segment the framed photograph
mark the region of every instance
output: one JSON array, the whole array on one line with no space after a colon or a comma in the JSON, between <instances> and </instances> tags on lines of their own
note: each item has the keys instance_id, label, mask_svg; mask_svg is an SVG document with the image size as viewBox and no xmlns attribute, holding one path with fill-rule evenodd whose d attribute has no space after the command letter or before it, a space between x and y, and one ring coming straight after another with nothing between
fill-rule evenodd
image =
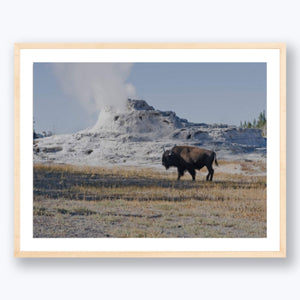
<instances>
[{"instance_id":1,"label":"framed photograph","mask_svg":"<svg viewBox=\"0 0 300 300\"><path fill-rule=\"evenodd\" d=\"M15 44L15 122L15 177L15 257L286 257L286 48L284 43L227 43L223 44L187 43L138 43L38 44Z\"/></svg>"}]
</instances>

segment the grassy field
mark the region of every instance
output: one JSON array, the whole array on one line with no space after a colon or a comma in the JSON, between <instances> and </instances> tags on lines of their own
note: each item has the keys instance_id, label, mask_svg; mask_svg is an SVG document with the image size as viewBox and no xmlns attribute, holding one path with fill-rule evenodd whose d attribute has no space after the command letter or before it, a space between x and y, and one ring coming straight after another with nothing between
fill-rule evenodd
<instances>
[{"instance_id":1,"label":"grassy field","mask_svg":"<svg viewBox=\"0 0 300 300\"><path fill-rule=\"evenodd\" d=\"M219 161L221 168L215 167L214 182L205 182L206 170L197 173L196 182L191 181L191 176L187 173L180 181L176 181L177 175L176 169L166 171L141 168L109 167L105 168L95 167L79 167L64 165L55 165L51 166L39 165L34 165L34 200L33 204L34 224L34 237L98 237L144 237L148 238L179 237L223 238L252 237L266 237L266 176L256 176L258 170L265 171L265 165L261 162L241 161L233 162ZM243 171L243 175L223 171L237 168Z\"/></svg>"}]
</instances>

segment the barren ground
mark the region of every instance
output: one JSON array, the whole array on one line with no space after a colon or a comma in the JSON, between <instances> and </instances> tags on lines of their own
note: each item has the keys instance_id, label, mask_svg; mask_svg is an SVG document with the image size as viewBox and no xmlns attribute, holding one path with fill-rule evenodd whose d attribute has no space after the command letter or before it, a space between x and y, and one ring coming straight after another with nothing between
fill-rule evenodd
<instances>
[{"instance_id":1,"label":"barren ground","mask_svg":"<svg viewBox=\"0 0 300 300\"><path fill-rule=\"evenodd\" d=\"M265 166L264 162L244 161L219 161L220 167L215 167L214 182L205 182L206 169L197 173L196 182L192 181L190 176L187 172L181 181L176 181L176 169L158 171L154 169L117 167L79 167L68 165L34 165L34 196L33 207L34 221L34 238L49 237L65 238L70 237L92 237L96 238L107 237L145 237L149 238L178 237L217 238L266 237L266 183Z\"/></svg>"}]
</instances>

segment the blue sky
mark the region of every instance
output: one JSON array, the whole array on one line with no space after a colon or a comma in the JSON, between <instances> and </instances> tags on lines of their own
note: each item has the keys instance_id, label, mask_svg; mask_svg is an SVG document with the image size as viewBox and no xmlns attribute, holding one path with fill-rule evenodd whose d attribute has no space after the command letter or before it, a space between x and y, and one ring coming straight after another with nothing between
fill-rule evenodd
<instances>
[{"instance_id":1,"label":"blue sky","mask_svg":"<svg viewBox=\"0 0 300 300\"><path fill-rule=\"evenodd\" d=\"M105 104L109 104L109 96L113 91L114 97L125 98L134 94L138 99L142 98L157 109L164 110L173 110L179 116L194 122L238 124L242 121L251 121L258 116L261 111L266 110L266 63L146 63L124 64L70 64L34 63L33 92L33 101L35 128L37 132L52 130L56 133L67 133L74 132L92 125L96 122L101 108ZM71 73L78 73L78 77Z\"/></svg>"}]
</instances>

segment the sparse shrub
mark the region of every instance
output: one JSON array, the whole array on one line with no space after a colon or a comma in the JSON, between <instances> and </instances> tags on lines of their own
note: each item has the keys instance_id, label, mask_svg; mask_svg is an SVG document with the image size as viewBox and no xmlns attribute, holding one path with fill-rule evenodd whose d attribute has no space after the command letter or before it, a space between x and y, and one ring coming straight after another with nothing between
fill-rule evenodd
<instances>
[{"instance_id":1,"label":"sparse shrub","mask_svg":"<svg viewBox=\"0 0 300 300\"><path fill-rule=\"evenodd\" d=\"M61 214L65 214L69 213L69 211L65 209L59 208L56 210Z\"/></svg>"},{"instance_id":2,"label":"sparse shrub","mask_svg":"<svg viewBox=\"0 0 300 300\"><path fill-rule=\"evenodd\" d=\"M33 209L33 215L36 216L52 216L54 215L49 212L47 212L45 207L38 207L34 206Z\"/></svg>"},{"instance_id":3,"label":"sparse shrub","mask_svg":"<svg viewBox=\"0 0 300 300\"><path fill-rule=\"evenodd\" d=\"M77 215L83 216L87 216L92 215L97 213L94 211L92 211L86 208L77 208L70 212L70 213L72 216Z\"/></svg>"}]
</instances>

